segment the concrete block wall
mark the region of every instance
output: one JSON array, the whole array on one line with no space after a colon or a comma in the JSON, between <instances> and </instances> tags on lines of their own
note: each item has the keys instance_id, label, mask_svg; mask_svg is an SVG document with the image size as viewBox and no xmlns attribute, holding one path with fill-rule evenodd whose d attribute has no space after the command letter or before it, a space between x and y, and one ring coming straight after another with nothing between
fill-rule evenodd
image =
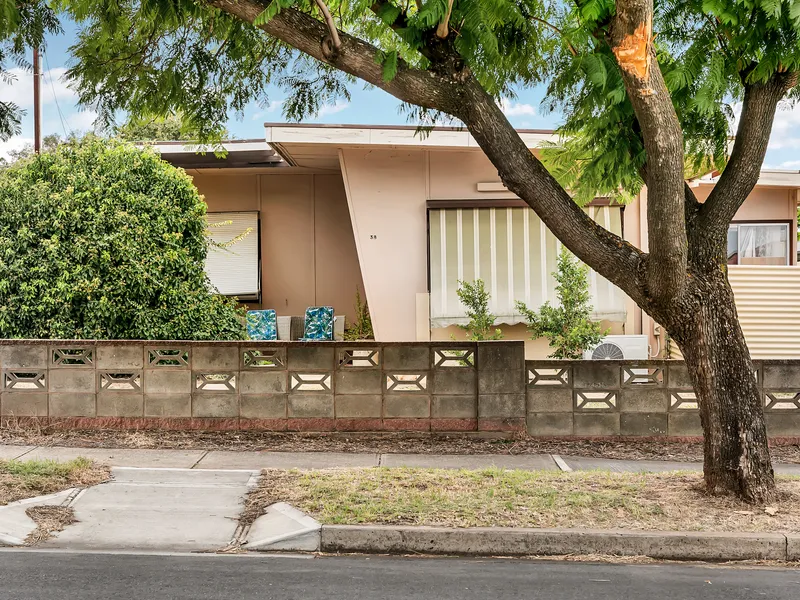
<instances>
[{"instance_id":1,"label":"concrete block wall","mask_svg":"<svg viewBox=\"0 0 800 600\"><path fill-rule=\"evenodd\" d=\"M541 360L526 362L527 398L527 430L530 435L541 437L568 437L697 438L702 436L698 405L685 365L682 361L664 360L632 361L566 361ZM763 360L754 362L755 374L764 403L765 418L771 439L800 439L800 360Z\"/></svg>"},{"instance_id":2,"label":"concrete block wall","mask_svg":"<svg viewBox=\"0 0 800 600\"><path fill-rule=\"evenodd\" d=\"M523 342L469 342L357 343L123 341L63 340L0 340L0 426L27 420L44 421L56 426L176 429L250 429L276 431L368 431L525 432L535 437L582 438L694 438L702 435L696 399L684 364L679 361L525 361ZM755 361L755 374L763 397L768 431L773 439L800 439L800 360Z\"/></svg>"},{"instance_id":3,"label":"concrete block wall","mask_svg":"<svg viewBox=\"0 0 800 600\"><path fill-rule=\"evenodd\" d=\"M48 420L58 426L184 429L253 429L279 431L516 431L525 429L525 392L523 347L521 343L358 343L240 342L0 340L0 420L5 424L22 419Z\"/></svg>"}]
</instances>

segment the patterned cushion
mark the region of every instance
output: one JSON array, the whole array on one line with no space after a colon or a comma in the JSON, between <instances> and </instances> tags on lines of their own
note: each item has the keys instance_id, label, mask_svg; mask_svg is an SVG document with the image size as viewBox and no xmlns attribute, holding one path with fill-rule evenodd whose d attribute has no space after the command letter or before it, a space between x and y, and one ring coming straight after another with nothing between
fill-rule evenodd
<instances>
[{"instance_id":1,"label":"patterned cushion","mask_svg":"<svg viewBox=\"0 0 800 600\"><path fill-rule=\"evenodd\" d=\"M247 312L247 333L250 340L277 340L277 316L275 310L269 309L267 310L252 310Z\"/></svg>"},{"instance_id":2,"label":"patterned cushion","mask_svg":"<svg viewBox=\"0 0 800 600\"><path fill-rule=\"evenodd\" d=\"M303 340L308 341L333 341L334 309L331 307L311 307L306 310L305 317L305 332Z\"/></svg>"}]
</instances>

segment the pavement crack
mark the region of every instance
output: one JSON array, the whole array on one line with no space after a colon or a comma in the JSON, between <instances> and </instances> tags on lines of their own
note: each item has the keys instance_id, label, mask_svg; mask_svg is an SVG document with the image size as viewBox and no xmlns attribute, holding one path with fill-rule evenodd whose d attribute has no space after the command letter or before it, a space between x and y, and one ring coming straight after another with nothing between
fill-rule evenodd
<instances>
[{"instance_id":1,"label":"pavement crack","mask_svg":"<svg viewBox=\"0 0 800 600\"><path fill-rule=\"evenodd\" d=\"M190 468L191 469L195 469L198 465L210 452L210 450L206 450L200 457Z\"/></svg>"}]
</instances>

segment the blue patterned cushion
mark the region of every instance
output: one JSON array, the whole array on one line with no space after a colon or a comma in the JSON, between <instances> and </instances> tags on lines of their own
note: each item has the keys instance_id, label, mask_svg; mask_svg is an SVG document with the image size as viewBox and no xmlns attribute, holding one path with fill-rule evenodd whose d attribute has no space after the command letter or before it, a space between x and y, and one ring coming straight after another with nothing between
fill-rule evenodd
<instances>
[{"instance_id":1,"label":"blue patterned cushion","mask_svg":"<svg viewBox=\"0 0 800 600\"><path fill-rule=\"evenodd\" d=\"M310 341L333 341L334 311L333 307L311 307L306 310L305 317L305 331L303 340Z\"/></svg>"},{"instance_id":2,"label":"blue patterned cushion","mask_svg":"<svg viewBox=\"0 0 800 600\"><path fill-rule=\"evenodd\" d=\"M247 333L250 340L277 340L277 316L275 310L269 309L267 310L252 310L247 312Z\"/></svg>"}]
</instances>

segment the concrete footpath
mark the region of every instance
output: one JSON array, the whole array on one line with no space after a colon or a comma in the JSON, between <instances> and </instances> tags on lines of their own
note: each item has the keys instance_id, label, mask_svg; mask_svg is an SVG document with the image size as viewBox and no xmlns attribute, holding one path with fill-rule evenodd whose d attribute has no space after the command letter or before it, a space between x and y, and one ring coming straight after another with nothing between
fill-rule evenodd
<instances>
[{"instance_id":1,"label":"concrete footpath","mask_svg":"<svg viewBox=\"0 0 800 600\"><path fill-rule=\"evenodd\" d=\"M800 536L779 534L742 534L687 532L597 531L574 529L471 528L465 529L395 526L326 526L282 501L272 505L251 524L239 524L245 496L258 483L262 468L394 467L487 468L563 471L600 469L624 472L699 470L699 463L612 460L552 455L457 455L255 452L0 446L0 460L67 460L82 456L111 466L111 481L86 489L76 489L0 507L0 545L23 546L36 525L26 512L31 506L54 505L71 508L77 521L45 542L39 547L72 551L209 552L240 550L340 553L431 554L489 556L567 555L607 554L681 560L800 560ZM800 465L778 465L778 472L800 474Z\"/></svg>"},{"instance_id":2,"label":"concrete footpath","mask_svg":"<svg viewBox=\"0 0 800 600\"><path fill-rule=\"evenodd\" d=\"M619 472L666 472L679 470L702 471L702 463L643 460L622 460L546 454L527 454L507 455L499 454L467 455L396 454L315 452L227 451L137 449L118 449L0 445L0 460L53 460L62 461L83 457L114 467L169 468L204 470L258 470L270 468L285 469L317 469L343 467L398 467L476 469L494 467L508 469L565 471L604 470ZM800 475L800 464L775 464L777 474Z\"/></svg>"}]
</instances>

